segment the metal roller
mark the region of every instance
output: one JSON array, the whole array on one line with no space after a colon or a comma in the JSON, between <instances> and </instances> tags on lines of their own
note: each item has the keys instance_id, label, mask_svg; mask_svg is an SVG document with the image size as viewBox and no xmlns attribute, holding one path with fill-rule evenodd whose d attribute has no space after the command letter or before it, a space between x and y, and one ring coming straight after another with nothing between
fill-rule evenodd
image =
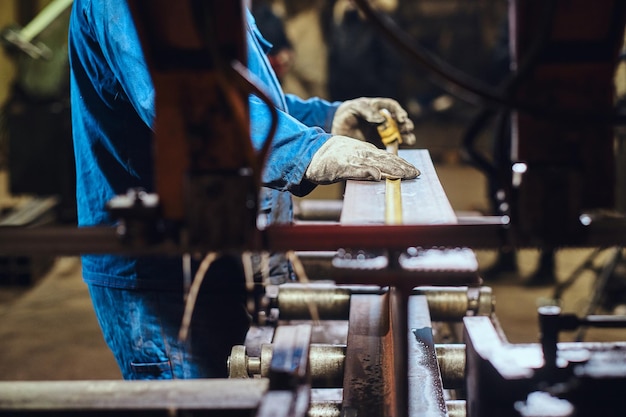
<instances>
[{"instance_id":1,"label":"metal roller","mask_svg":"<svg viewBox=\"0 0 626 417\"><path fill-rule=\"evenodd\" d=\"M309 352L309 362L312 388L317 388L322 387L327 388L332 387L336 388L341 386L344 369L345 351L345 346L318 344L311 344ZM261 347L261 358L247 357L245 361L248 365L248 376L259 375L262 377L269 377L270 371L270 366L273 354L273 344L263 344Z\"/></svg>"},{"instance_id":2,"label":"metal roller","mask_svg":"<svg viewBox=\"0 0 626 417\"><path fill-rule=\"evenodd\" d=\"M465 387L465 367L466 361L465 344L436 344L435 347L438 363L444 388L447 389L457 389Z\"/></svg>"},{"instance_id":3,"label":"metal roller","mask_svg":"<svg viewBox=\"0 0 626 417\"><path fill-rule=\"evenodd\" d=\"M340 388L342 385L344 372L345 350L345 346L337 345L315 344L311 344L309 354L309 362L312 388ZM269 377L269 370L272 359L272 344L264 344L261 348L261 357L249 357L246 353L245 346L234 346L228 359L229 375L230 378L248 378L258 375L265 377Z\"/></svg>"},{"instance_id":4,"label":"metal roller","mask_svg":"<svg viewBox=\"0 0 626 417\"><path fill-rule=\"evenodd\" d=\"M309 360L312 386L316 388L341 388L343 383L346 346L322 344L311 344ZM447 389L457 389L465 386L465 344L436 344L435 349L443 385ZM263 344L261 348L261 357L251 357L247 355L245 346L234 346L228 361L229 369L229 377L234 378L248 378L258 375L262 377L268 377L272 356L272 344Z\"/></svg>"},{"instance_id":5,"label":"metal roller","mask_svg":"<svg viewBox=\"0 0 626 417\"><path fill-rule=\"evenodd\" d=\"M311 311L316 310L320 320L347 320L350 308L350 295L356 292L382 291L378 288L366 287L366 290L350 287L338 287L332 284L284 284L279 287L278 295L274 301L280 312L280 318L286 320L308 320L312 318ZM491 315L495 308L495 298L490 287L468 287L464 286L456 287L421 286L414 289L414 294L422 294L426 296L432 321L460 321L467 315Z\"/></svg>"},{"instance_id":6,"label":"metal roller","mask_svg":"<svg viewBox=\"0 0 626 417\"><path fill-rule=\"evenodd\" d=\"M429 309L432 321L460 321L467 315L491 315L495 307L495 298L490 287L448 287L422 286L414 289L414 294L422 294L427 297Z\"/></svg>"},{"instance_id":7,"label":"metal roller","mask_svg":"<svg viewBox=\"0 0 626 417\"><path fill-rule=\"evenodd\" d=\"M241 345L236 345L231 349L231 353L227 360L227 364L229 372L229 378L249 378L250 374L248 363L249 358L246 354L246 350L245 346Z\"/></svg>"},{"instance_id":8,"label":"metal roller","mask_svg":"<svg viewBox=\"0 0 626 417\"><path fill-rule=\"evenodd\" d=\"M351 290L329 285L314 284L308 285L295 285L285 284L280 287L277 299L277 306L280 312L280 318L284 320L309 320L312 318L311 309L316 309L319 320L346 320L349 315Z\"/></svg>"},{"instance_id":9,"label":"metal roller","mask_svg":"<svg viewBox=\"0 0 626 417\"><path fill-rule=\"evenodd\" d=\"M318 315L315 319L324 320L347 320L350 313L350 296L356 293L379 294L382 290L377 286L343 286L339 287L333 284L321 283L314 283L310 284L284 284L279 287L277 297L273 302L280 312L280 320L313 320L313 312Z\"/></svg>"}]
</instances>

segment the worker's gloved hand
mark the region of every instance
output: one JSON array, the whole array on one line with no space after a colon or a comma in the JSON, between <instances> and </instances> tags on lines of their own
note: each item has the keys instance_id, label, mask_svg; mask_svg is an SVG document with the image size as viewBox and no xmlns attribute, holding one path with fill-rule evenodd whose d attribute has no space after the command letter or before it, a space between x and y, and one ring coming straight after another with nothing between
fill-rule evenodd
<instances>
[{"instance_id":1,"label":"worker's gloved hand","mask_svg":"<svg viewBox=\"0 0 626 417\"><path fill-rule=\"evenodd\" d=\"M409 119L408 114L396 100L388 98L364 98L345 101L339 106L334 116L331 129L332 135L339 135L351 137L366 141L372 140L368 135L376 135L376 131L375 126L380 124L385 121L384 117L380 114L380 109L387 109L395 120L402 136L402 142L406 145L414 145L416 142L416 138L413 132L414 128L413 122ZM371 129L373 125L375 129Z\"/></svg>"},{"instance_id":2,"label":"worker's gloved hand","mask_svg":"<svg viewBox=\"0 0 626 417\"><path fill-rule=\"evenodd\" d=\"M421 173L413 165L401 158L378 148L372 144L348 137L342 136L333 136L314 154L310 164L305 173L305 178L316 184L328 184L348 179L359 180L373 180L378 181L384 179L414 179Z\"/></svg>"}]
</instances>

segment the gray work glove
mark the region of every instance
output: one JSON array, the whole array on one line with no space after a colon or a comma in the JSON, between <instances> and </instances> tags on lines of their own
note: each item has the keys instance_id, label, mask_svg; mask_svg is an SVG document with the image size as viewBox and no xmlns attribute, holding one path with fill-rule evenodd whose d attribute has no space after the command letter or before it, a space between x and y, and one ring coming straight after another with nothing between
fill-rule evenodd
<instances>
[{"instance_id":1,"label":"gray work glove","mask_svg":"<svg viewBox=\"0 0 626 417\"><path fill-rule=\"evenodd\" d=\"M328 184L348 179L359 180L373 180L378 181L384 179L414 179L421 173L413 165L401 158L378 148L372 144L348 137L342 136L333 136L314 154L310 164L305 173L305 178L316 184Z\"/></svg>"},{"instance_id":2,"label":"gray work glove","mask_svg":"<svg viewBox=\"0 0 626 417\"><path fill-rule=\"evenodd\" d=\"M345 101L339 106L335 114L332 122L331 133L334 135L339 135L351 137L366 141L377 141L370 136L376 135L376 129L371 127L381 124L385 121L384 117L380 114L380 110L385 109L389 111L396 122L402 136L402 142L406 145L414 145L416 142L416 138L413 132L414 126L413 122L409 119L408 114L397 101L389 98L368 98L364 97Z\"/></svg>"}]
</instances>

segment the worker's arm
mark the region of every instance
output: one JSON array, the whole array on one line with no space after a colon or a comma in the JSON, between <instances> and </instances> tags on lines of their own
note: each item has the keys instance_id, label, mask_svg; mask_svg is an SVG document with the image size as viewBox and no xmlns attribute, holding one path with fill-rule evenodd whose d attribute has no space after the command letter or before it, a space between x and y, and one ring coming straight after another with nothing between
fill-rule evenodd
<instances>
[{"instance_id":1,"label":"worker's arm","mask_svg":"<svg viewBox=\"0 0 626 417\"><path fill-rule=\"evenodd\" d=\"M319 98L310 98L305 100L291 94L286 94L287 107L290 114L307 126L318 126L330 134L334 117L337 110L342 103L340 102L332 102Z\"/></svg>"},{"instance_id":2,"label":"worker's arm","mask_svg":"<svg viewBox=\"0 0 626 417\"><path fill-rule=\"evenodd\" d=\"M253 17L248 14L248 67L262 88L275 103L278 113L278 128L274 137L263 175L264 184L275 189L289 191L296 195L304 195L311 191L316 184L325 184L348 179L360 179L379 180L386 177L413 178L419 174L416 169L396 156L391 158L383 152L357 140L339 136L332 136L330 132L339 109L347 107L349 111L355 106L351 104L333 103L317 98L303 100L291 95L284 95L281 87L266 57L268 45L256 28ZM256 97L250 96L250 115L252 139L255 146L259 149L268 132L271 118L266 104ZM366 108L362 106L363 100L355 101L361 116L370 108L375 109L378 101L368 100ZM391 113L396 116L400 114L400 110L392 108ZM388 108L388 101L383 102Z\"/></svg>"},{"instance_id":3,"label":"worker's arm","mask_svg":"<svg viewBox=\"0 0 626 417\"><path fill-rule=\"evenodd\" d=\"M285 95L266 55L271 46L263 37L256 26L254 17L247 11L247 39L248 53L247 66L253 80L274 104L278 115L278 128L272 140L272 144L266 161L262 179L265 186L284 191L288 191L299 196L307 194L315 187L313 183L304 179L304 174L315 153L331 136L329 130L336 106L319 99L302 100L290 95ZM268 134L271 122L271 114L266 103L252 94L249 101L251 136L254 147L260 149Z\"/></svg>"},{"instance_id":4,"label":"worker's arm","mask_svg":"<svg viewBox=\"0 0 626 417\"><path fill-rule=\"evenodd\" d=\"M76 10L75 14L78 19L83 19L83 27L93 39L100 49L103 56L115 76L115 80L109 79L102 79L102 88L101 93L103 101L125 100L130 102L137 113L147 126L153 126L155 116L154 93L153 85L131 14L126 1L106 0L82 2L83 10ZM97 67L90 67L87 62L83 64L85 68L93 70L92 79L98 79ZM82 59L88 59L87 55Z\"/></svg>"},{"instance_id":5,"label":"worker's arm","mask_svg":"<svg viewBox=\"0 0 626 417\"><path fill-rule=\"evenodd\" d=\"M263 174L263 182L266 186L283 191L287 191L299 196L306 195L316 186L312 183L304 180L304 174L314 155L319 149L332 136L319 127L308 127L284 111L278 110L278 128L272 140L272 144L268 155ZM267 136L270 124L271 116L266 104L256 97L251 97L250 104L251 137L255 147L259 148Z\"/></svg>"}]
</instances>

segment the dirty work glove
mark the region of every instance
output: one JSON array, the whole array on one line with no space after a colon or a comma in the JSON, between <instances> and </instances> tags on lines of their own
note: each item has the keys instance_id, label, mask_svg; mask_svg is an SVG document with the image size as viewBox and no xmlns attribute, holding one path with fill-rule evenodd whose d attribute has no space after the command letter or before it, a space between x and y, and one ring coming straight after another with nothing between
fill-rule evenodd
<instances>
[{"instance_id":1,"label":"dirty work glove","mask_svg":"<svg viewBox=\"0 0 626 417\"><path fill-rule=\"evenodd\" d=\"M373 180L377 181L388 178L393 179L412 179L417 177L420 173L415 167L402 158L377 148L372 144L348 137L342 136L333 136L314 154L310 164L305 173L305 178L316 184L328 184L348 179L361 180Z\"/></svg>"},{"instance_id":2,"label":"dirty work glove","mask_svg":"<svg viewBox=\"0 0 626 417\"><path fill-rule=\"evenodd\" d=\"M402 136L402 142L406 145L414 145L416 142L416 138L413 132L414 126L413 122L408 118L408 114L397 101L389 98L368 98L364 97L351 100L344 101L337 109L332 122L331 133L335 135L341 135L355 138L366 141L376 142L376 138L371 137L377 135L375 127L385 121L384 117L378 112L382 109L387 109L395 120Z\"/></svg>"}]
</instances>

